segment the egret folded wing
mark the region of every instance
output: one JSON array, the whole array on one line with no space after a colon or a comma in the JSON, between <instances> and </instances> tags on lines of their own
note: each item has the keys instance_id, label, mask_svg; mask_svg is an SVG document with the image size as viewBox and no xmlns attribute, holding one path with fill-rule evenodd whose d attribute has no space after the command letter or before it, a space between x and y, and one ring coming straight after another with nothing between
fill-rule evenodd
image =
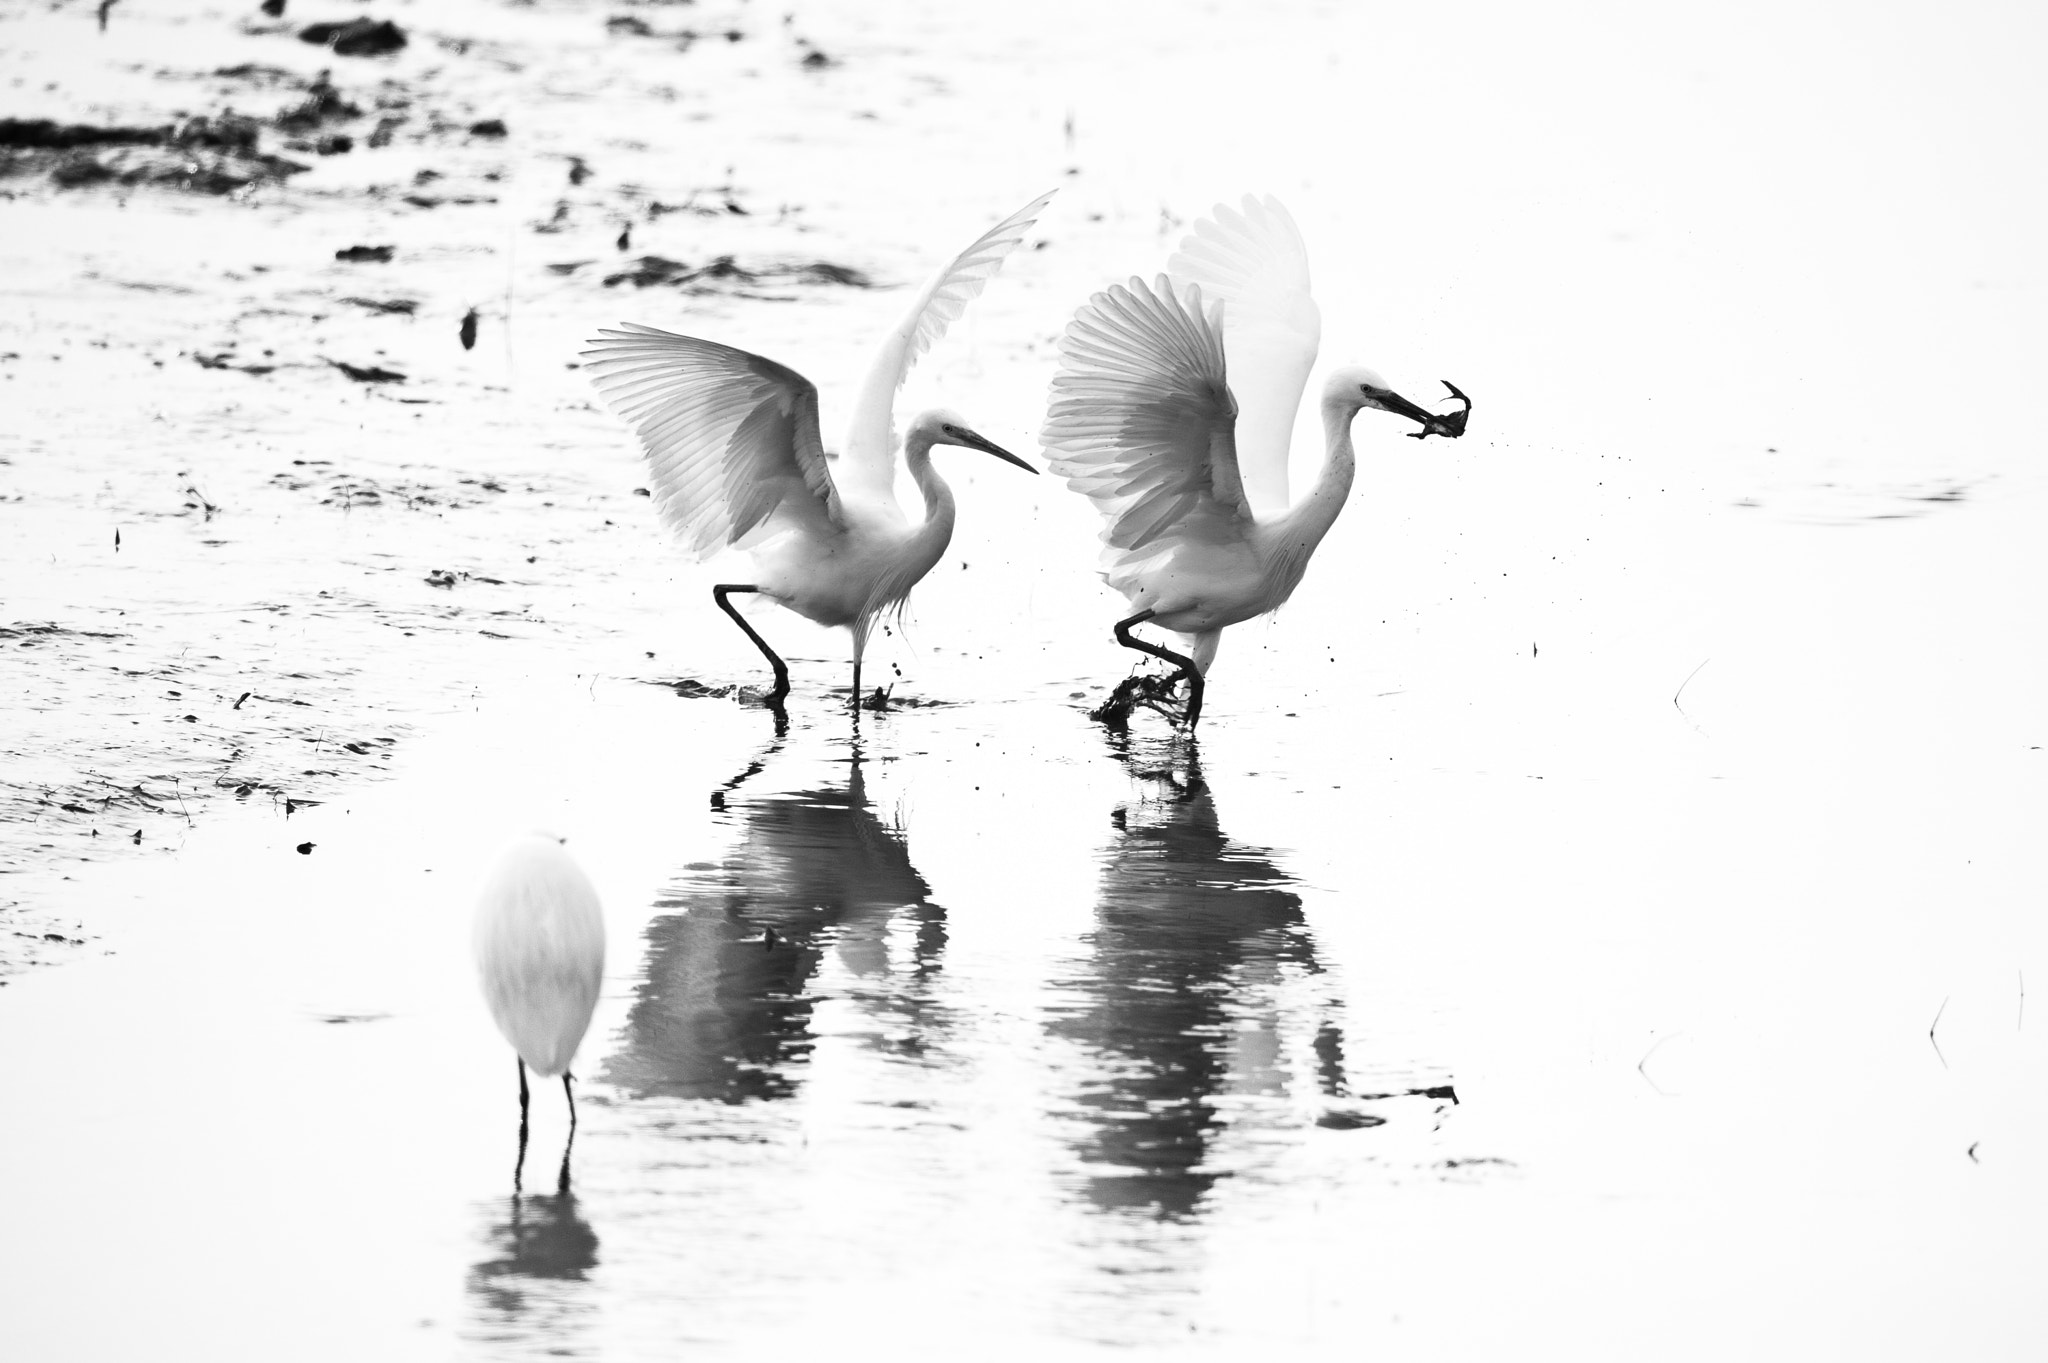
<instances>
[{"instance_id":1,"label":"egret folded wing","mask_svg":"<svg viewBox=\"0 0 2048 1363\"><path fill-rule=\"evenodd\" d=\"M778 514L841 523L840 509L819 436L817 391L805 377L768 359L729 346L632 324L601 332L584 352L594 385L619 414L635 427L648 461L652 495L659 513L693 558L701 559L745 538Z\"/></svg>"},{"instance_id":2,"label":"egret folded wing","mask_svg":"<svg viewBox=\"0 0 2048 1363\"><path fill-rule=\"evenodd\" d=\"M1163 275L1151 286L1136 278L1093 296L1071 321L1059 344L1060 360L1042 440L1054 470L1075 490L1095 500L1106 521L1103 540L1112 550L1137 551L1193 519L1249 517L1233 444L1236 410L1226 378L1219 305L1205 312L1201 291L1191 285L1180 295Z\"/></svg>"}]
</instances>

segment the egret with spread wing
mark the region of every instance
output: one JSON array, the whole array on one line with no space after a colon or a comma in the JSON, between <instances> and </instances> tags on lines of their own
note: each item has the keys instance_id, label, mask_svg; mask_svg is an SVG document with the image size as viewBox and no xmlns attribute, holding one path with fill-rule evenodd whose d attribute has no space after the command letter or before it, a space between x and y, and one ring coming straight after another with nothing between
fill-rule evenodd
<instances>
[{"instance_id":1,"label":"egret with spread wing","mask_svg":"<svg viewBox=\"0 0 2048 1363\"><path fill-rule=\"evenodd\" d=\"M1097 294L1076 314L1063 337L1043 440L1054 472L1095 502L1104 519L1102 573L1136 611L1114 627L1117 642L1175 665L1187 686L1185 723L1198 723L1208 670L1225 627L1271 611L1288 599L1349 494L1356 466L1350 426L1360 408L1378 408L1422 423L1413 436L1461 436L1471 402L1447 383L1463 410L1435 415L1395 393L1371 370L1344 367L1330 375L1320 397L1327 456L1314 486L1298 504L1287 498L1287 460L1293 420L1319 345L1319 313L1310 295L1305 248L1288 212L1275 200L1245 198L1242 212L1221 206L1199 223L1153 285L1138 279ZM1139 639L1130 630L1145 621L1182 635L1187 656ZM1105 712L1147 693L1127 682Z\"/></svg>"},{"instance_id":2,"label":"egret with spread wing","mask_svg":"<svg viewBox=\"0 0 2048 1363\"><path fill-rule=\"evenodd\" d=\"M816 388L800 374L763 357L717 343L630 324L600 333L585 352L596 387L638 433L649 463L655 507L694 562L733 546L750 552L756 569L750 582L715 585L713 598L767 658L776 678L767 703L778 708L790 689L786 664L732 606L731 593L757 592L821 625L850 627L853 638L853 704L861 704L861 659L875 617L900 603L941 557L954 531L955 498L930 463L933 445L979 449L1035 474L1030 465L984 438L948 409L922 411L904 433L900 451L924 501L923 520L912 524L897 503L893 401L911 367L991 279L1051 198L1048 193L997 225L931 278L880 349L863 386L843 455L828 457L821 442Z\"/></svg>"}]
</instances>

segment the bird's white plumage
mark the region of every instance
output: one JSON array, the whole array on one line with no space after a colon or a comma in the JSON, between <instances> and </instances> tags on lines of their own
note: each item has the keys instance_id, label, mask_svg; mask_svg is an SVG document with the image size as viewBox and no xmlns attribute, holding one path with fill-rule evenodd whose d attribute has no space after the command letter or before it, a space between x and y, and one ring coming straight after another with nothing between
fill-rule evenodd
<instances>
[{"instance_id":1,"label":"bird's white plumage","mask_svg":"<svg viewBox=\"0 0 2048 1363\"><path fill-rule=\"evenodd\" d=\"M1306 246L1291 216L1276 198L1245 196L1240 209L1219 205L1196 223L1166 267L1173 280L1199 286L1205 298L1222 302L1224 339L1238 415L1236 438L1241 475L1252 509L1265 516L1289 506L1288 461L1293 425L1320 345L1320 312L1312 298Z\"/></svg>"},{"instance_id":2,"label":"bird's white plumage","mask_svg":"<svg viewBox=\"0 0 2048 1363\"><path fill-rule=\"evenodd\" d=\"M1103 517L1107 567L1149 555L1155 544L1199 534L1216 523L1249 520L1232 436L1236 412L1227 380L1219 304L1205 307L1200 289L1190 286L1179 290L1162 275L1151 285L1138 278L1095 294L1075 316L1059 343L1060 361L1042 438L1054 472L1095 502Z\"/></svg>"},{"instance_id":3,"label":"bird's white plumage","mask_svg":"<svg viewBox=\"0 0 2048 1363\"><path fill-rule=\"evenodd\" d=\"M732 590L754 592L820 624L852 629L856 694L866 636L877 613L900 604L943 554L952 534L956 502L929 460L935 443L975 448L1025 466L943 409L931 409L912 421L901 448L902 460L925 502L922 522L911 523L893 496L897 451L891 416L895 392L916 356L936 340L993 275L1047 202L1047 194L985 233L929 282L876 357L855 423L857 449L829 463L819 439L817 390L794 370L733 347L636 325L603 332L583 352L596 387L635 428L648 458L653 495L662 516L695 560L730 546L751 551L751 582L722 584L713 591L723 609ZM739 622L777 671L771 705L788 691L787 666L754 629Z\"/></svg>"},{"instance_id":4,"label":"bird's white plumage","mask_svg":"<svg viewBox=\"0 0 2048 1363\"><path fill-rule=\"evenodd\" d=\"M1327 383L1319 404L1327 449L1314 486L1297 504L1286 500L1287 441L1316 348L1320 317L1309 295L1305 246L1286 211L1275 201L1246 198L1241 211L1219 206L1184 241L1171 274L1100 292L1078 311L1062 338L1043 439L1054 470L1095 503L1104 520L1103 576L1131 605L1134 620L1179 633L1187 643L1191 718L1200 712L1200 679L1212 663L1223 628L1278 608L1298 586L1310 556L1340 513L1356 470L1350 419L1365 405L1417 416L1417 410L1364 370L1342 370ZM1264 425L1257 429L1239 414L1256 402ZM1256 477L1268 497L1263 506L1253 492Z\"/></svg>"},{"instance_id":5,"label":"bird's white plumage","mask_svg":"<svg viewBox=\"0 0 2048 1363\"><path fill-rule=\"evenodd\" d=\"M937 342L998 272L1057 191L1049 191L993 227L929 278L878 350L862 387L839 466L843 494L860 502L894 510L895 455L897 448L893 409L896 396L917 359Z\"/></svg>"},{"instance_id":6,"label":"bird's white plumage","mask_svg":"<svg viewBox=\"0 0 2048 1363\"><path fill-rule=\"evenodd\" d=\"M584 353L594 385L637 432L647 456L653 500L661 516L692 558L698 561L731 545L743 546L791 522L823 528L843 524L841 508L820 440L817 389L796 371L738 348L633 324L601 332Z\"/></svg>"},{"instance_id":7,"label":"bird's white plumage","mask_svg":"<svg viewBox=\"0 0 2048 1363\"><path fill-rule=\"evenodd\" d=\"M502 855L478 900L472 943L482 991L492 1017L529 1069L544 1078L566 1073L587 1030L599 994L605 951L604 925L596 891L579 866L554 837L537 833L518 840Z\"/></svg>"}]
</instances>

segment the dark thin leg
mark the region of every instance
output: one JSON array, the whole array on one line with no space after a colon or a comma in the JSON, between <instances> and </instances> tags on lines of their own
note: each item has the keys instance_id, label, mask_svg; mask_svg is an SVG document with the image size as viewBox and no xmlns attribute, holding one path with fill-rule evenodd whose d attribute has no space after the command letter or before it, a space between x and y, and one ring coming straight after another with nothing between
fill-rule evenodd
<instances>
[{"instance_id":1,"label":"dark thin leg","mask_svg":"<svg viewBox=\"0 0 2048 1363\"><path fill-rule=\"evenodd\" d=\"M517 1061L520 1086L520 1117L518 1153L515 1165L514 1184L515 1196L520 1192L523 1172L523 1164L528 1142L529 1091L523 1057Z\"/></svg>"},{"instance_id":2,"label":"dark thin leg","mask_svg":"<svg viewBox=\"0 0 2048 1363\"><path fill-rule=\"evenodd\" d=\"M558 1178L558 1193L564 1195L570 1192L570 1179L571 1157L577 1126L576 1109L571 1085L572 1075L565 1072L563 1078L564 1091L568 1102L570 1125Z\"/></svg>"},{"instance_id":3,"label":"dark thin leg","mask_svg":"<svg viewBox=\"0 0 2048 1363\"><path fill-rule=\"evenodd\" d=\"M1177 666L1181 677L1188 683L1189 695L1184 722L1191 729L1198 722L1203 700L1204 681L1192 660L1163 647L1138 639L1129 632L1131 627L1152 618L1154 612L1148 609L1116 624L1114 631L1115 639L1123 646L1136 650Z\"/></svg>"},{"instance_id":4,"label":"dark thin leg","mask_svg":"<svg viewBox=\"0 0 2048 1363\"><path fill-rule=\"evenodd\" d=\"M853 665L853 707L857 715L862 705L862 665L860 660L856 658Z\"/></svg>"},{"instance_id":5,"label":"dark thin leg","mask_svg":"<svg viewBox=\"0 0 2048 1363\"><path fill-rule=\"evenodd\" d=\"M784 662L773 650L758 632L746 622L728 600L729 594L735 592L755 592L760 589L754 585L734 584L721 584L713 586L712 593L717 604L749 638L769 662L774 672L775 683L766 700L770 707L778 709L790 690L788 671Z\"/></svg>"}]
</instances>

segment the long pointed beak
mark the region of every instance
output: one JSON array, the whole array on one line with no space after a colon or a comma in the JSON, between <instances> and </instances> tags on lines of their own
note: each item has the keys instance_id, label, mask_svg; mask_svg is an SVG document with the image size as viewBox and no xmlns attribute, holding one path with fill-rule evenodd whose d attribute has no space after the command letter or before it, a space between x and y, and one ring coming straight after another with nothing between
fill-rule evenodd
<instances>
[{"instance_id":1,"label":"long pointed beak","mask_svg":"<svg viewBox=\"0 0 2048 1363\"><path fill-rule=\"evenodd\" d=\"M987 453L1036 475L1039 471L1027 462L974 432L962 431L958 438L958 443Z\"/></svg>"},{"instance_id":2,"label":"long pointed beak","mask_svg":"<svg viewBox=\"0 0 2048 1363\"><path fill-rule=\"evenodd\" d=\"M1367 387L1365 391L1370 404L1391 413L1411 419L1426 427L1433 425L1436 421L1434 415L1397 393L1389 389Z\"/></svg>"}]
</instances>

